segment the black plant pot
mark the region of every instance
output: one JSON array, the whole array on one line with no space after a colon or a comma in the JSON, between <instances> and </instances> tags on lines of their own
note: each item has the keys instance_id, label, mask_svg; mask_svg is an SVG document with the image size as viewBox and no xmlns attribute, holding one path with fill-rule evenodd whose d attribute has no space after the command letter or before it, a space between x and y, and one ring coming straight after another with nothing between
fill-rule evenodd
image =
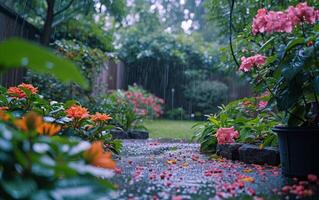
<instances>
[{"instance_id":1,"label":"black plant pot","mask_svg":"<svg viewBox=\"0 0 319 200\"><path fill-rule=\"evenodd\" d=\"M277 133L278 137L280 152L280 157L283 175L291 177L305 177L309 174L314 174L319 175L319 129L313 128L306 128L298 127L294 128L284 127L274 127L273 131Z\"/></svg>"}]
</instances>

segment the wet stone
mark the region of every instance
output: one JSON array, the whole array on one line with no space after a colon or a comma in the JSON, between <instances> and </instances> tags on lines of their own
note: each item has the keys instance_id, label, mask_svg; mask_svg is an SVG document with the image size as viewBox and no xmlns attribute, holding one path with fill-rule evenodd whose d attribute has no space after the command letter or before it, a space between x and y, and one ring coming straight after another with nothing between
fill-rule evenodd
<instances>
[{"instance_id":1,"label":"wet stone","mask_svg":"<svg viewBox=\"0 0 319 200\"><path fill-rule=\"evenodd\" d=\"M238 160L239 158L239 153L238 149L244 144L238 143L235 143L231 144L222 144L217 145L217 152L216 150L217 155L218 155L231 160Z\"/></svg>"},{"instance_id":2,"label":"wet stone","mask_svg":"<svg viewBox=\"0 0 319 200\"><path fill-rule=\"evenodd\" d=\"M261 149L257 146L256 145L244 144L238 149L239 153L239 160L246 163L260 164L279 165L280 163L279 150L276 148L272 147L268 147Z\"/></svg>"},{"instance_id":3,"label":"wet stone","mask_svg":"<svg viewBox=\"0 0 319 200\"><path fill-rule=\"evenodd\" d=\"M116 130L111 130L111 134L113 139L129 139L128 133L124 132L126 131Z\"/></svg>"},{"instance_id":4,"label":"wet stone","mask_svg":"<svg viewBox=\"0 0 319 200\"><path fill-rule=\"evenodd\" d=\"M139 131L133 130L135 131L129 131L128 133L128 137L131 139L148 139L149 137L149 133L146 131Z\"/></svg>"}]
</instances>

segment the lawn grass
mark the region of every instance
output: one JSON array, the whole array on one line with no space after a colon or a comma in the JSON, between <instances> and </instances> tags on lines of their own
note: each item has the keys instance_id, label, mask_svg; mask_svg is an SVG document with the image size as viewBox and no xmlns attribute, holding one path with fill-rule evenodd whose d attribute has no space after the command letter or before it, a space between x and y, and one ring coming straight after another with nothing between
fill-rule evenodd
<instances>
[{"instance_id":1,"label":"lawn grass","mask_svg":"<svg viewBox=\"0 0 319 200\"><path fill-rule=\"evenodd\" d=\"M197 122L189 121L185 121L165 120L146 120L144 124L150 133L150 138L165 138L180 139L189 140L192 138L193 134L192 135L193 131L191 128Z\"/></svg>"}]
</instances>

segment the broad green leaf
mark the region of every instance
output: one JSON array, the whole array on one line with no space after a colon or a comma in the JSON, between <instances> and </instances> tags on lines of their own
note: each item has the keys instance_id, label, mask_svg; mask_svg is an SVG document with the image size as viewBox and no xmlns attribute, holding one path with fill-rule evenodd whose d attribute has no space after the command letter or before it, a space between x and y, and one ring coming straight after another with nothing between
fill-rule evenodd
<instances>
[{"instance_id":1,"label":"broad green leaf","mask_svg":"<svg viewBox=\"0 0 319 200\"><path fill-rule=\"evenodd\" d=\"M285 50L285 54L289 51L294 47L299 45L304 44L305 41L304 38L296 38L292 40L287 44L287 46Z\"/></svg>"},{"instance_id":2,"label":"broad green leaf","mask_svg":"<svg viewBox=\"0 0 319 200\"><path fill-rule=\"evenodd\" d=\"M56 55L49 50L34 43L17 38L12 38L0 43L0 71L12 68L21 67L26 67L31 70L37 73L44 74L48 74L52 75L58 79L65 83L75 82L82 86L82 87L87 88L88 86L87 80L82 76L80 72L75 65L71 62Z\"/></svg>"},{"instance_id":3,"label":"broad green leaf","mask_svg":"<svg viewBox=\"0 0 319 200\"><path fill-rule=\"evenodd\" d=\"M37 186L34 180L30 179L23 179L19 177L16 177L16 178L9 181L2 180L1 183L2 186L6 193L8 193L12 198L17 199L25 198L31 195L36 190Z\"/></svg>"}]
</instances>

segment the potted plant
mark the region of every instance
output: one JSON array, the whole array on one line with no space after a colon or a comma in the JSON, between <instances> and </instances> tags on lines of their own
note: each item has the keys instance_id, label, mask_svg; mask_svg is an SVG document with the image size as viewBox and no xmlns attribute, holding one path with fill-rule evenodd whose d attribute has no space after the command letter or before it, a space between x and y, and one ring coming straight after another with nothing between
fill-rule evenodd
<instances>
[{"instance_id":1,"label":"potted plant","mask_svg":"<svg viewBox=\"0 0 319 200\"><path fill-rule=\"evenodd\" d=\"M317 144L319 141L319 46L319 10L304 3L300 3L295 6L291 6L284 11L269 11L265 9L259 9L257 15L254 17L250 33L254 35L251 39L260 44L260 46L255 45L252 51L244 51L244 55L241 59L240 70L250 75L252 81L259 91L267 90L269 97L268 106L272 106L279 112L284 112L285 114L282 125L274 127L273 131L277 133L279 142L282 170L283 174L289 176L305 176L308 174L319 174L319 161L318 157L319 151Z\"/></svg>"}]
</instances>

